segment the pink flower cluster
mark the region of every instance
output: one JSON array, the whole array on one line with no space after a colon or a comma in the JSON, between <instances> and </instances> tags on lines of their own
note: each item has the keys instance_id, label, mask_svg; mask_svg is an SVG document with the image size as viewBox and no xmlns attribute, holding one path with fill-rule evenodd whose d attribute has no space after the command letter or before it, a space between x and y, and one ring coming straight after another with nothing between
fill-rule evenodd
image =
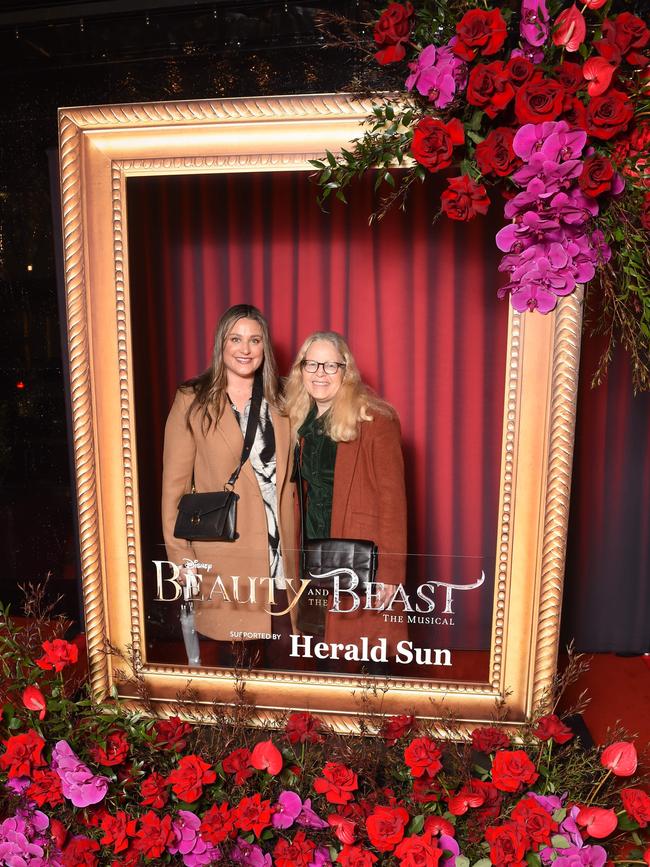
<instances>
[{"instance_id":1,"label":"pink flower cluster","mask_svg":"<svg viewBox=\"0 0 650 867\"><path fill-rule=\"evenodd\" d=\"M463 90L467 83L467 64L453 52L454 37L449 44L439 47L430 44L424 48L413 62L409 63L411 73L407 78L405 84L407 90L411 91L415 88L421 95L426 97L437 109L444 109L451 103L458 92Z\"/></svg>"},{"instance_id":2,"label":"pink flower cluster","mask_svg":"<svg viewBox=\"0 0 650 867\"><path fill-rule=\"evenodd\" d=\"M577 181L583 170L582 154L588 136L584 130L571 129L566 121L551 121L538 124L526 124L519 129L513 140L513 151L524 163L512 178L523 190L505 205L505 216L515 221L501 230L496 235L497 245L505 254L498 269L510 273L510 281L499 291L500 298L510 291L512 305L519 311L538 309L542 314L554 308L558 298L572 293L577 285L592 280L598 264L608 261L611 253L600 231L589 231L590 221L597 216L599 208L595 199L584 195ZM620 191L620 184L613 191Z\"/></svg>"}]
</instances>

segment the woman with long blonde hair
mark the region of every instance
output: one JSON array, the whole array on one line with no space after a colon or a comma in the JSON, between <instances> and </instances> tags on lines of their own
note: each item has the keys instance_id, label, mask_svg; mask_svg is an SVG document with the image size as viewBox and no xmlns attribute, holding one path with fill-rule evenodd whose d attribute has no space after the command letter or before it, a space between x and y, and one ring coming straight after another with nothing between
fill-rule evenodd
<instances>
[{"instance_id":1,"label":"woman with long blonde hair","mask_svg":"<svg viewBox=\"0 0 650 867\"><path fill-rule=\"evenodd\" d=\"M292 434L299 447L297 451L304 493L303 534L305 539L343 538L369 540L377 545L379 552L376 582L384 586L375 595L374 608L379 609L394 593L396 586L404 582L407 522L404 472L399 422L395 410L364 384L349 347L342 336L334 332L317 332L308 337L299 350L285 385L285 408L291 423ZM325 623L325 642L358 643L361 637L367 637L369 644L384 636L393 652L397 640L406 636L406 627L399 623L386 623L379 610L365 610L362 605L357 611L342 614L329 611Z\"/></svg>"}]
</instances>

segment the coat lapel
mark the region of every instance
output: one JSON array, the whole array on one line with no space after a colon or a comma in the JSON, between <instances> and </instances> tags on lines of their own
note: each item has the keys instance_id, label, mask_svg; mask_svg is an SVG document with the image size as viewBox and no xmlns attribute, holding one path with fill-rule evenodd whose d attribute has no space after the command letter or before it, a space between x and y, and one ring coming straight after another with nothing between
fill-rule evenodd
<instances>
[{"instance_id":1,"label":"coat lapel","mask_svg":"<svg viewBox=\"0 0 650 867\"><path fill-rule=\"evenodd\" d=\"M274 432L276 451L276 486L278 494L278 502L280 501L281 495L285 481L289 474L289 459L293 456L293 452L290 446L290 432L288 420L280 415L275 409L271 408L271 416Z\"/></svg>"},{"instance_id":2,"label":"coat lapel","mask_svg":"<svg viewBox=\"0 0 650 867\"><path fill-rule=\"evenodd\" d=\"M231 406L227 402L216 429L227 446L232 456L232 466L230 471L224 480L224 484L230 475L236 468L241 457L244 438ZM241 471L240 478L245 478L253 484L257 485L257 481L255 477L254 471L249 461L247 461Z\"/></svg>"},{"instance_id":3,"label":"coat lapel","mask_svg":"<svg viewBox=\"0 0 650 867\"><path fill-rule=\"evenodd\" d=\"M361 434L352 442L338 443L335 465L333 497L330 536L334 538L343 538L343 528L359 453Z\"/></svg>"}]
</instances>

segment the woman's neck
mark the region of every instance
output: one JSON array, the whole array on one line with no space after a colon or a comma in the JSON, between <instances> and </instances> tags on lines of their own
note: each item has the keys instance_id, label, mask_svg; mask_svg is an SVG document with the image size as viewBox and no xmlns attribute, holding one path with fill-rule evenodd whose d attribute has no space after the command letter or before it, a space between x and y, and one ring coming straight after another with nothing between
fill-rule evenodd
<instances>
[{"instance_id":1,"label":"woman's neck","mask_svg":"<svg viewBox=\"0 0 650 867\"><path fill-rule=\"evenodd\" d=\"M227 384L227 393L230 400L236 407L241 412L252 397L253 379L240 377L228 377Z\"/></svg>"}]
</instances>

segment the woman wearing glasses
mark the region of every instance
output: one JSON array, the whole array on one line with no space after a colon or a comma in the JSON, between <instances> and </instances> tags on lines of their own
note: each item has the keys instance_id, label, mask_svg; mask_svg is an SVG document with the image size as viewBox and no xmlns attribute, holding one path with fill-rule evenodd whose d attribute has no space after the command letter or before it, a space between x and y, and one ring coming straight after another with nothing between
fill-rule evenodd
<instances>
[{"instance_id":1,"label":"woman wearing glasses","mask_svg":"<svg viewBox=\"0 0 650 867\"><path fill-rule=\"evenodd\" d=\"M337 538L372 540L379 548L377 582L386 585L372 603L377 609L394 595L396 585L404 583L406 540L406 499L399 422L394 409L371 392L363 383L348 345L340 335L332 332L319 332L310 336L301 347L288 377L285 392L285 405L299 448L300 469L305 493L303 533L306 539ZM325 624L325 642L358 643L361 637L368 637L369 647L382 637L388 638L388 652L391 656L396 642L406 637L406 626L398 622L388 623L379 611L363 610L363 601L358 611L342 614L328 613ZM402 608L398 605L393 613L400 616Z\"/></svg>"}]
</instances>

